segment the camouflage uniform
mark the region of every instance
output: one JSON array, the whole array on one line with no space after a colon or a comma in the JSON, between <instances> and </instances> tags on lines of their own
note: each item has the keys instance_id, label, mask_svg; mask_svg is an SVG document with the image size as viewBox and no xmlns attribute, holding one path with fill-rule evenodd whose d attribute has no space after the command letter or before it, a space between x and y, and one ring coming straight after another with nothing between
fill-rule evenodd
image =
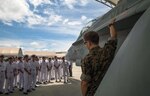
<instances>
[{"instance_id":1,"label":"camouflage uniform","mask_svg":"<svg viewBox=\"0 0 150 96\"><path fill-rule=\"evenodd\" d=\"M99 85L107 70L113 59L115 52L117 44L117 40L116 39L114 40L110 40L107 42L103 48L101 48L98 46L90 50L89 52L81 62L81 66L82 70L81 80L86 81L87 83L87 87L88 85L86 96L94 96L95 93Z\"/></svg>"}]
</instances>

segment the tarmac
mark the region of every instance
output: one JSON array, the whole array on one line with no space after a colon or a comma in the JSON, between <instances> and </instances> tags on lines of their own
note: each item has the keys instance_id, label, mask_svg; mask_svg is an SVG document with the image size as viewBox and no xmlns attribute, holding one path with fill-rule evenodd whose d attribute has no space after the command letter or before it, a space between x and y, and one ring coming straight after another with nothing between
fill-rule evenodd
<instances>
[{"instance_id":1,"label":"tarmac","mask_svg":"<svg viewBox=\"0 0 150 96\"><path fill-rule=\"evenodd\" d=\"M42 84L37 87L35 91L30 92L28 95L24 95L22 91L21 93L18 89L15 89L14 93L10 93L9 95L4 95L6 94L0 95L1 96L81 96L81 91L80 82L81 84L80 78L81 72L81 68L80 66L76 66L74 63L73 68L73 77L69 77L69 83L65 84L62 82L64 81L62 81L58 83L55 82L55 80L50 81L53 83L46 84Z\"/></svg>"}]
</instances>

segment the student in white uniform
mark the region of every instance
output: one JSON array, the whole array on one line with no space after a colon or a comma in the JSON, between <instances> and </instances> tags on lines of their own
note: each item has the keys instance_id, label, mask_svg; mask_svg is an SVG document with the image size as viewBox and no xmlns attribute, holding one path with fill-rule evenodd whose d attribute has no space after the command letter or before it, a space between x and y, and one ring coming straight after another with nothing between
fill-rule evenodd
<instances>
[{"instance_id":1,"label":"student in white uniform","mask_svg":"<svg viewBox=\"0 0 150 96\"><path fill-rule=\"evenodd\" d=\"M23 89L24 77L23 76L24 68L24 64L21 56L20 58L19 56L18 61L18 65L19 79L19 91L22 91Z\"/></svg>"},{"instance_id":2,"label":"student in white uniform","mask_svg":"<svg viewBox=\"0 0 150 96\"><path fill-rule=\"evenodd\" d=\"M60 71L60 77L62 80L63 74L63 68L62 64L62 60L61 56L58 60L58 61L60 65L59 69Z\"/></svg>"},{"instance_id":3,"label":"student in white uniform","mask_svg":"<svg viewBox=\"0 0 150 96\"><path fill-rule=\"evenodd\" d=\"M3 90L5 78L5 68L6 68L3 58L4 60L4 56L2 54L0 57L0 94L4 94L3 93L4 90Z\"/></svg>"},{"instance_id":4,"label":"student in white uniform","mask_svg":"<svg viewBox=\"0 0 150 96\"><path fill-rule=\"evenodd\" d=\"M53 62L52 62L51 58L49 58L48 65L48 82L51 83L52 73Z\"/></svg>"},{"instance_id":5,"label":"student in white uniform","mask_svg":"<svg viewBox=\"0 0 150 96\"><path fill-rule=\"evenodd\" d=\"M68 82L68 78L69 72L68 73L69 69L68 71L69 65L69 64L65 59L63 56L62 61L62 65L63 71L64 83L67 83Z\"/></svg>"},{"instance_id":6,"label":"student in white uniform","mask_svg":"<svg viewBox=\"0 0 150 96\"><path fill-rule=\"evenodd\" d=\"M13 85L14 73L15 69L13 65L13 62L12 57L9 57L8 61L6 65L6 72L5 70L6 74L5 72L6 77L6 81L5 90L6 93L5 94L13 93Z\"/></svg>"},{"instance_id":7,"label":"student in white uniform","mask_svg":"<svg viewBox=\"0 0 150 96\"><path fill-rule=\"evenodd\" d=\"M38 65L37 67L36 56L34 55L30 56L32 57L30 62L31 66L31 84L32 90L35 90L36 82L36 75L37 71L36 73L37 69Z\"/></svg>"},{"instance_id":8,"label":"student in white uniform","mask_svg":"<svg viewBox=\"0 0 150 96\"><path fill-rule=\"evenodd\" d=\"M46 56L45 59L46 64L47 62L47 66L46 77L46 84L48 81L48 60Z\"/></svg>"},{"instance_id":9,"label":"student in white uniform","mask_svg":"<svg viewBox=\"0 0 150 96\"><path fill-rule=\"evenodd\" d=\"M28 88L27 92L31 92L32 90L32 85L31 87L32 79L32 75L31 68L32 70L31 65L30 61L31 63L31 59L30 57L28 62L29 68L29 70L31 74L30 74L28 78L29 78L28 81L29 79L28 84Z\"/></svg>"},{"instance_id":10,"label":"student in white uniform","mask_svg":"<svg viewBox=\"0 0 150 96\"><path fill-rule=\"evenodd\" d=\"M58 78L60 83L61 82L60 71L60 63L58 61L57 57L55 55L54 66L55 74L55 78L56 82L58 82L57 80Z\"/></svg>"},{"instance_id":11,"label":"student in white uniform","mask_svg":"<svg viewBox=\"0 0 150 96\"><path fill-rule=\"evenodd\" d=\"M25 55L24 58L24 73L23 71L24 75L24 88L23 92L24 94L28 94L27 91L31 89L29 87L30 83L29 84L30 80L29 80L31 73L30 67L29 63L30 65L28 55Z\"/></svg>"},{"instance_id":12,"label":"student in white uniform","mask_svg":"<svg viewBox=\"0 0 150 96\"><path fill-rule=\"evenodd\" d=\"M17 87L17 83L18 71L18 66L17 57L13 57L13 65L15 70L14 73L14 85L13 85L16 89Z\"/></svg>"},{"instance_id":13,"label":"student in white uniform","mask_svg":"<svg viewBox=\"0 0 150 96\"><path fill-rule=\"evenodd\" d=\"M38 68L37 66L37 84L41 84L41 66L39 58L36 56L36 60Z\"/></svg>"},{"instance_id":14,"label":"student in white uniform","mask_svg":"<svg viewBox=\"0 0 150 96\"><path fill-rule=\"evenodd\" d=\"M52 58L51 61L53 65L52 68L52 73L51 71L52 75L51 73L51 79L54 80L55 79L55 75L54 64L54 58Z\"/></svg>"},{"instance_id":15,"label":"student in white uniform","mask_svg":"<svg viewBox=\"0 0 150 96\"><path fill-rule=\"evenodd\" d=\"M46 84L47 79L46 75L47 77L48 64L48 62L46 62L46 58L44 57L42 57L41 68L41 78L43 83Z\"/></svg>"}]
</instances>

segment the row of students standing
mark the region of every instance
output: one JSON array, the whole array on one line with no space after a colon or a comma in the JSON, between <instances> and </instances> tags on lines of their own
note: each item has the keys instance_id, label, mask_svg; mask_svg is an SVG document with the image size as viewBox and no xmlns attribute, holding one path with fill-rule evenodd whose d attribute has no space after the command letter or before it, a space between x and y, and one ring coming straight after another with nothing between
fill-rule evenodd
<instances>
[{"instance_id":1,"label":"row of students standing","mask_svg":"<svg viewBox=\"0 0 150 96\"><path fill-rule=\"evenodd\" d=\"M72 65L70 61L69 63L67 60L66 61L64 57L60 59L58 59L55 55L54 59L49 58L49 59L44 58L46 57L41 58L43 59L39 61L41 62L40 65L40 71L37 73L39 73L38 78L39 78L38 81L39 83L43 82L44 84L49 83L50 83L52 79L55 79L55 82L61 82L61 79L64 78L66 79L62 80L65 82L63 83L67 83L68 79L69 74L70 76L69 70L69 66Z\"/></svg>"},{"instance_id":2,"label":"row of students standing","mask_svg":"<svg viewBox=\"0 0 150 96\"><path fill-rule=\"evenodd\" d=\"M15 86L17 85L17 78L16 80L18 70L17 69L18 67L16 63L16 59L11 57L6 60L8 61L4 61L4 57L2 54L0 57L0 94L7 93L5 94L13 93L14 87ZM4 87L5 89L6 90L3 89Z\"/></svg>"},{"instance_id":3,"label":"row of students standing","mask_svg":"<svg viewBox=\"0 0 150 96\"><path fill-rule=\"evenodd\" d=\"M28 92L32 91L30 90L35 90L36 82L36 72L38 68L38 62L34 59L36 59L35 57L37 56L33 55L31 59L31 61L27 55L22 59L22 57L19 57L17 61L14 60L13 57L9 57L6 62L3 60L4 56L0 56L1 58L1 63L2 63L1 65L3 66L3 70L4 72L2 81L0 83L2 84L0 92L1 94L5 92L5 94L8 94L13 93L14 89L14 87L17 87L17 77L19 77L19 83L18 81L19 85L19 87L18 85L20 91L23 91L24 94L28 94ZM5 90L2 89L5 88Z\"/></svg>"},{"instance_id":4,"label":"row of students standing","mask_svg":"<svg viewBox=\"0 0 150 96\"><path fill-rule=\"evenodd\" d=\"M18 60L13 58L14 57L9 57L7 61L5 63L4 59L3 61L4 57L2 54L0 57L0 94L3 94L5 91L5 94L13 93L15 85L16 87L18 81L18 87L21 92L22 90L24 94L27 94L33 90L35 90L36 84L36 83L39 84L43 83L45 84L50 83L53 78L54 80L55 78L56 82L61 82L61 79L64 78L64 83L67 83L68 81L68 75L71 74L68 69L70 65L73 65L64 59L66 58L58 59L56 56L54 59L48 58L50 59L46 59L46 57L43 57L39 60L38 56L32 55L30 59L28 55L25 55L24 58L20 57L19 56ZM5 90L2 89L5 88ZM18 80L17 78L18 76Z\"/></svg>"}]
</instances>

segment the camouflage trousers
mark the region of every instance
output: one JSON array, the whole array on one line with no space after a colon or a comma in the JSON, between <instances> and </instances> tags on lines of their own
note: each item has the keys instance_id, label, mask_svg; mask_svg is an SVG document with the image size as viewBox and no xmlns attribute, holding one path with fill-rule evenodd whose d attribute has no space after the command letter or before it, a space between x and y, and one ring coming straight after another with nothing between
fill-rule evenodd
<instances>
[{"instance_id":1,"label":"camouflage trousers","mask_svg":"<svg viewBox=\"0 0 150 96\"><path fill-rule=\"evenodd\" d=\"M86 93L86 96L94 96L95 93L98 87L99 86L95 83L96 84L92 84L90 87L89 85Z\"/></svg>"},{"instance_id":2,"label":"camouflage trousers","mask_svg":"<svg viewBox=\"0 0 150 96\"><path fill-rule=\"evenodd\" d=\"M103 76L101 76L95 80L92 81L94 82L89 83L88 86L86 94L86 96L95 96L93 95L97 92L96 91L100 84L102 80Z\"/></svg>"}]
</instances>

